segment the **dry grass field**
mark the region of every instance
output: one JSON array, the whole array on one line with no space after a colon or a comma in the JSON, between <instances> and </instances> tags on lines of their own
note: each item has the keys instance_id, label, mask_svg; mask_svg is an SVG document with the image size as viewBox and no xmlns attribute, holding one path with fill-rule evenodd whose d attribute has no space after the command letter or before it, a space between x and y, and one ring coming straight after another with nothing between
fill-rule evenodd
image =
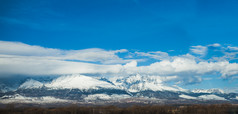
<instances>
[{"instance_id":1,"label":"dry grass field","mask_svg":"<svg viewBox=\"0 0 238 114\"><path fill-rule=\"evenodd\" d=\"M76 105L60 107L50 108L29 107L25 107L17 108L12 104L10 104L5 107L0 109L0 114L238 114L238 105L224 104L203 105L184 105L176 106L168 105L164 105L140 106L121 107L111 106L99 106L95 107L87 106L89 107L83 106L76 106Z\"/></svg>"}]
</instances>

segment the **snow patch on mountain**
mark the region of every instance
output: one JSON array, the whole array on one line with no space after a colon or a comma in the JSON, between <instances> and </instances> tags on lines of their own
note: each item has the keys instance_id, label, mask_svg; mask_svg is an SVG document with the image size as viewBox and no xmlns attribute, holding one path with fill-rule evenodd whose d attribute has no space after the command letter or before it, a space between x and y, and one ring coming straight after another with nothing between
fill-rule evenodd
<instances>
[{"instance_id":1,"label":"snow patch on mountain","mask_svg":"<svg viewBox=\"0 0 238 114\"><path fill-rule=\"evenodd\" d=\"M210 94L212 95L202 95L198 97L199 99L208 100L227 100L224 98L216 95Z\"/></svg>"},{"instance_id":2,"label":"snow patch on mountain","mask_svg":"<svg viewBox=\"0 0 238 114\"><path fill-rule=\"evenodd\" d=\"M51 82L52 83L45 84L46 87L57 89L90 89L107 88L116 88L116 86L112 85L112 84L105 81L99 80L95 78L82 75L72 75L68 76L63 76L56 79Z\"/></svg>"},{"instance_id":3,"label":"snow patch on mountain","mask_svg":"<svg viewBox=\"0 0 238 114\"><path fill-rule=\"evenodd\" d=\"M178 96L185 99L197 99L197 97L193 97L188 95L187 95L182 94Z\"/></svg>"},{"instance_id":4,"label":"snow patch on mountain","mask_svg":"<svg viewBox=\"0 0 238 114\"><path fill-rule=\"evenodd\" d=\"M8 96L6 95L0 98L0 103L6 104L11 103L35 103L39 104L44 103L72 103L76 101L74 101L68 100L55 98L55 97L48 96L40 97L27 97L17 94Z\"/></svg>"},{"instance_id":5,"label":"snow patch on mountain","mask_svg":"<svg viewBox=\"0 0 238 114\"><path fill-rule=\"evenodd\" d=\"M31 79L28 80L21 85L20 86L19 88L22 89L26 89L39 88L43 87L44 84L38 81Z\"/></svg>"}]
</instances>

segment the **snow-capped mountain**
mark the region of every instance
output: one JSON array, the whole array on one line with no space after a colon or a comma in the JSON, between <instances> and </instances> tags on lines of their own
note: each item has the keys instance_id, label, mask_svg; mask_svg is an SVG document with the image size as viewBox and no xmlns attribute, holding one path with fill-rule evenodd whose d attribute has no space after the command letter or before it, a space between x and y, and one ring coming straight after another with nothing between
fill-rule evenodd
<instances>
[{"instance_id":1,"label":"snow-capped mountain","mask_svg":"<svg viewBox=\"0 0 238 114\"><path fill-rule=\"evenodd\" d=\"M209 90L198 89L189 91L177 86L168 86L165 82L173 78L173 76L169 77L147 76L138 74L134 75L125 77L115 77L111 78L99 77L93 77L82 75L71 75L58 77L53 79L49 81L45 81L44 79L28 79L24 81L21 85L19 85L18 89L6 92L0 92L0 103L13 102L19 101L30 102L29 99L33 99L32 102L38 101L44 103L48 98L52 99L56 99L62 101L83 101L85 102L98 100L109 101L116 101L124 99L132 99L136 98L151 99L158 99L177 100L181 99L186 100L191 100L202 101L207 100L230 101L238 101L238 93L226 93L219 89L207 89ZM10 96L12 97L5 97Z\"/></svg>"},{"instance_id":2,"label":"snow-capped mountain","mask_svg":"<svg viewBox=\"0 0 238 114\"><path fill-rule=\"evenodd\" d=\"M58 78L47 84L44 85L49 88L60 89L90 89L107 88L116 88L116 86L112 85L112 84L105 81L99 80L95 78L90 77L82 75L73 75L69 76L63 76Z\"/></svg>"},{"instance_id":3,"label":"snow-capped mountain","mask_svg":"<svg viewBox=\"0 0 238 114\"><path fill-rule=\"evenodd\" d=\"M111 79L101 78L92 77L81 75L76 75L62 76L51 81L52 82L47 83L41 82L31 79L28 80L22 84L21 84L19 88L21 89L40 88L44 86L45 87L53 89L79 89L83 90L92 89L106 88L115 89L119 89L126 90L130 92L138 92L147 90L158 91L184 91L186 90L179 88L181 87L173 86L168 86L163 83L164 78L163 80L161 77L155 76L142 76L138 74L136 75L130 76L121 78L121 77L114 79L116 78Z\"/></svg>"}]
</instances>

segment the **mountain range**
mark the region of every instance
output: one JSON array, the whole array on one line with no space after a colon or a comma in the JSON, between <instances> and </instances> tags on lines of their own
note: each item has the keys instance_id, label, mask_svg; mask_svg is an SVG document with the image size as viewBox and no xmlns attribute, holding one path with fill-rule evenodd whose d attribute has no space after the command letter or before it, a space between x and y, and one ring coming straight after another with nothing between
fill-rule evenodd
<instances>
[{"instance_id":1,"label":"mountain range","mask_svg":"<svg viewBox=\"0 0 238 114\"><path fill-rule=\"evenodd\" d=\"M73 75L63 76L55 78L49 79L48 81L44 78L37 79L29 78L25 79L23 82L19 82L19 85L14 88L11 88L6 85L2 84L0 86L0 103L4 104L9 103L41 103L64 102L76 103L78 102L82 103L97 102L142 102L144 103L148 101L153 102L160 103L163 101L183 102L186 103L187 101L192 102L208 102L213 101L238 103L238 93L227 93L220 89L209 89L205 90L203 89L187 90L177 86L173 86L167 85L163 82L163 78L156 76L145 76L138 74L133 76L108 78L102 77L94 77L82 75Z\"/></svg>"}]
</instances>

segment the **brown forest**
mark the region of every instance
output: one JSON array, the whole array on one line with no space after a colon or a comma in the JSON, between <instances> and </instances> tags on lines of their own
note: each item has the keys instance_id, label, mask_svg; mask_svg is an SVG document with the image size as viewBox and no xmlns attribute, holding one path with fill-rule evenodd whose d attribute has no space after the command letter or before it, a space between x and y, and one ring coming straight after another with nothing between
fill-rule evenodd
<instances>
[{"instance_id":1,"label":"brown forest","mask_svg":"<svg viewBox=\"0 0 238 114\"><path fill-rule=\"evenodd\" d=\"M18 108L11 104L3 108L0 108L0 114L238 114L238 105L225 104L207 105L184 105L176 106L168 105L163 106L159 105L145 106L134 106L126 107L106 106L99 106L95 107L91 106L92 107L80 106L75 106L77 105L61 107L50 108L30 107L18 107Z\"/></svg>"}]
</instances>

